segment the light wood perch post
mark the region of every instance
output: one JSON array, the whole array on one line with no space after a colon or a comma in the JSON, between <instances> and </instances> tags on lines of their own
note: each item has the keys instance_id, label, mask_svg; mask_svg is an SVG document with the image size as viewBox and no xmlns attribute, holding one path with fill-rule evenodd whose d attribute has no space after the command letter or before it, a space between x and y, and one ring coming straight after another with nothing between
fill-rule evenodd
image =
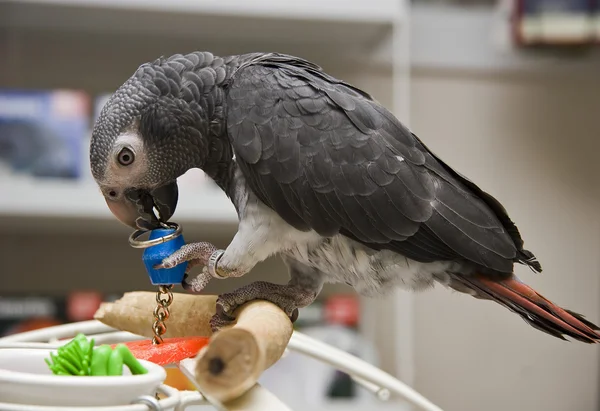
<instances>
[{"instance_id":1,"label":"light wood perch post","mask_svg":"<svg viewBox=\"0 0 600 411\"><path fill-rule=\"evenodd\" d=\"M195 359L195 375L196 381L201 390L210 400L225 403L240 397L256 384L261 374L280 359L291 337L293 329L290 319L280 308L269 302L261 300L253 301L240 306L235 312L236 321L233 325L225 327L213 335L209 323L210 318L215 314L217 296L194 295L179 293L174 293L173 303L170 307L170 317L166 320L167 330L164 337L180 337L203 336L210 337L209 344L200 351ZM156 305L155 292L129 292L115 302L103 303L95 315L95 319L111 327L151 338L153 318L152 313Z\"/></svg>"}]
</instances>

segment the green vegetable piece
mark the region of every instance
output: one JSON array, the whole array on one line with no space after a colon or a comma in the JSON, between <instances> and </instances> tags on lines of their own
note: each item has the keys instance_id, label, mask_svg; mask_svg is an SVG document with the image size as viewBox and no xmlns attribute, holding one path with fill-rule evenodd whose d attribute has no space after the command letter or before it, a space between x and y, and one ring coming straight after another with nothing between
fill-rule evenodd
<instances>
[{"instance_id":1,"label":"green vegetable piece","mask_svg":"<svg viewBox=\"0 0 600 411\"><path fill-rule=\"evenodd\" d=\"M53 374L57 374L59 370L58 366L52 363L53 362L47 359L44 359L49 368L53 373Z\"/></svg>"},{"instance_id":2,"label":"green vegetable piece","mask_svg":"<svg viewBox=\"0 0 600 411\"><path fill-rule=\"evenodd\" d=\"M112 350L112 351L108 360L107 373L110 376L118 376L122 375L123 369L123 358L121 354L118 350Z\"/></svg>"},{"instance_id":3,"label":"green vegetable piece","mask_svg":"<svg viewBox=\"0 0 600 411\"><path fill-rule=\"evenodd\" d=\"M50 360L45 359L46 364L53 373L59 375L74 375L81 376L90 375L90 365L92 360L94 345L94 340L89 341L84 334L79 333L68 343L58 348L56 354L50 352Z\"/></svg>"},{"instance_id":4,"label":"green vegetable piece","mask_svg":"<svg viewBox=\"0 0 600 411\"><path fill-rule=\"evenodd\" d=\"M81 367L84 372L84 375L89 375L90 371L89 369L91 360L89 352L89 347L92 346L87 340L83 340L77 339L75 344L73 344L73 350L77 355L81 362Z\"/></svg>"},{"instance_id":5,"label":"green vegetable piece","mask_svg":"<svg viewBox=\"0 0 600 411\"><path fill-rule=\"evenodd\" d=\"M94 341L93 340L83 339L80 338L75 340L77 343L77 344L82 352L82 353L86 353L89 352L90 345L92 346L94 345Z\"/></svg>"},{"instance_id":6,"label":"green vegetable piece","mask_svg":"<svg viewBox=\"0 0 600 411\"><path fill-rule=\"evenodd\" d=\"M68 374L68 373L63 367L58 364L53 364L51 370L56 374L62 373L64 374Z\"/></svg>"},{"instance_id":7,"label":"green vegetable piece","mask_svg":"<svg viewBox=\"0 0 600 411\"><path fill-rule=\"evenodd\" d=\"M57 362L68 372L72 375L79 375L79 370L66 359L63 357L57 357Z\"/></svg>"},{"instance_id":8,"label":"green vegetable piece","mask_svg":"<svg viewBox=\"0 0 600 411\"><path fill-rule=\"evenodd\" d=\"M87 355L86 356L89 360L91 366L92 356L93 358L93 353L95 346L95 340L93 339L92 338L89 344L84 351L84 352L87 351Z\"/></svg>"},{"instance_id":9,"label":"green vegetable piece","mask_svg":"<svg viewBox=\"0 0 600 411\"><path fill-rule=\"evenodd\" d=\"M120 376L123 372L123 366L126 365L133 375L142 374L146 374L148 371L134 356L125 344L118 344L114 350L108 345L105 344L95 347L95 339L88 340L84 334L80 333L73 338L70 342L58 348L56 354L50 352L50 358L43 359L49 368L55 375L98 376Z\"/></svg>"},{"instance_id":10,"label":"green vegetable piece","mask_svg":"<svg viewBox=\"0 0 600 411\"><path fill-rule=\"evenodd\" d=\"M60 371L64 371L57 363L56 358L53 353L50 353L50 361L49 361L46 359L47 364L49 364L50 368L53 372L55 374L57 374L60 369Z\"/></svg>"},{"instance_id":11,"label":"green vegetable piece","mask_svg":"<svg viewBox=\"0 0 600 411\"><path fill-rule=\"evenodd\" d=\"M75 354L68 350L63 350L61 353L59 350L59 358L60 358L66 361L71 365L76 368L80 368L81 362L77 357L76 354Z\"/></svg>"},{"instance_id":12,"label":"green vegetable piece","mask_svg":"<svg viewBox=\"0 0 600 411\"><path fill-rule=\"evenodd\" d=\"M82 341L81 348L84 355L84 360L83 365L86 370L86 375L91 375L91 366L95 344L95 340L92 338L90 341L86 340L87 341Z\"/></svg>"},{"instance_id":13,"label":"green vegetable piece","mask_svg":"<svg viewBox=\"0 0 600 411\"><path fill-rule=\"evenodd\" d=\"M88 360L85 354L88 351L82 349L82 345L78 340L72 347L73 352L82 363L84 363Z\"/></svg>"},{"instance_id":14,"label":"green vegetable piece","mask_svg":"<svg viewBox=\"0 0 600 411\"><path fill-rule=\"evenodd\" d=\"M104 376L108 375L108 363L112 350L109 345L102 345L94 348L90 366L90 375L95 376Z\"/></svg>"},{"instance_id":15,"label":"green vegetable piece","mask_svg":"<svg viewBox=\"0 0 600 411\"><path fill-rule=\"evenodd\" d=\"M65 347L68 345L72 346L75 350L79 349L83 354L83 352L87 352L89 344L90 344L88 340L84 335L80 333L80 334L76 335L71 342L74 344L69 344L65 345Z\"/></svg>"},{"instance_id":16,"label":"green vegetable piece","mask_svg":"<svg viewBox=\"0 0 600 411\"><path fill-rule=\"evenodd\" d=\"M127 366L133 375L145 374L149 372L135 357L131 352L127 346L123 344L118 344L113 351L119 352L123 359L123 363Z\"/></svg>"}]
</instances>

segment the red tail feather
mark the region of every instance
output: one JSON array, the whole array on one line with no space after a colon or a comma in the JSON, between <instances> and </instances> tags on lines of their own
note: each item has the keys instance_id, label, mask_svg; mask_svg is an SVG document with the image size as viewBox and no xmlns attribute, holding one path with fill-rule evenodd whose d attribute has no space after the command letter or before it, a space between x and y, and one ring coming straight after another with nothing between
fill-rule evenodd
<instances>
[{"instance_id":1,"label":"red tail feather","mask_svg":"<svg viewBox=\"0 0 600 411\"><path fill-rule=\"evenodd\" d=\"M582 315L562 308L547 299L525 284L521 282L514 276L508 279L499 281L492 280L479 275L470 277L453 275L453 279L474 290L486 297L494 300L520 315L526 321L532 326L558 338L565 339L563 335L588 343L600 343L600 334L596 332L599 328L594 324L584 319Z\"/></svg>"}]
</instances>

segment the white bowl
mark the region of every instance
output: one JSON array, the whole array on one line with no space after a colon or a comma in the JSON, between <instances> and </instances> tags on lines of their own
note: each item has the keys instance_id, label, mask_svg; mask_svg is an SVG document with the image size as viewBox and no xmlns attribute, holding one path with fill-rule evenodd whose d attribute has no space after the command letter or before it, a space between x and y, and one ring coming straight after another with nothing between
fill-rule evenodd
<instances>
[{"instance_id":1,"label":"white bowl","mask_svg":"<svg viewBox=\"0 0 600 411\"><path fill-rule=\"evenodd\" d=\"M105 406L128 405L136 398L143 395L154 395L156 388L166 379L166 372L163 367L143 360L138 360L148 370L148 374L131 375L128 368L124 367L122 376L65 376L52 374L44 360L55 350L37 349L0 349L0 402L18 404L64 406Z\"/></svg>"}]
</instances>

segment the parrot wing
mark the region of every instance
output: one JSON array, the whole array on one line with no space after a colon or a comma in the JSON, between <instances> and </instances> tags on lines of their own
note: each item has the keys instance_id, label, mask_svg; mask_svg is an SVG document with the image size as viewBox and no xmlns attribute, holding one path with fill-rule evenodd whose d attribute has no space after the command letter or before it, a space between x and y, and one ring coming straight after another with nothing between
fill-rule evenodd
<instances>
[{"instance_id":1,"label":"parrot wing","mask_svg":"<svg viewBox=\"0 0 600 411\"><path fill-rule=\"evenodd\" d=\"M521 248L523 243L517 229L497 201L435 157L424 144L389 112L364 92L325 73L317 66L305 60L278 54L270 54L240 66L231 78L227 91L227 130L239 165L250 187L260 200L280 215L287 223L300 230L313 230L324 236L342 234L375 249L389 249L421 262L464 259L496 271L511 273L514 260L538 267L531 253Z\"/></svg>"}]
</instances>

